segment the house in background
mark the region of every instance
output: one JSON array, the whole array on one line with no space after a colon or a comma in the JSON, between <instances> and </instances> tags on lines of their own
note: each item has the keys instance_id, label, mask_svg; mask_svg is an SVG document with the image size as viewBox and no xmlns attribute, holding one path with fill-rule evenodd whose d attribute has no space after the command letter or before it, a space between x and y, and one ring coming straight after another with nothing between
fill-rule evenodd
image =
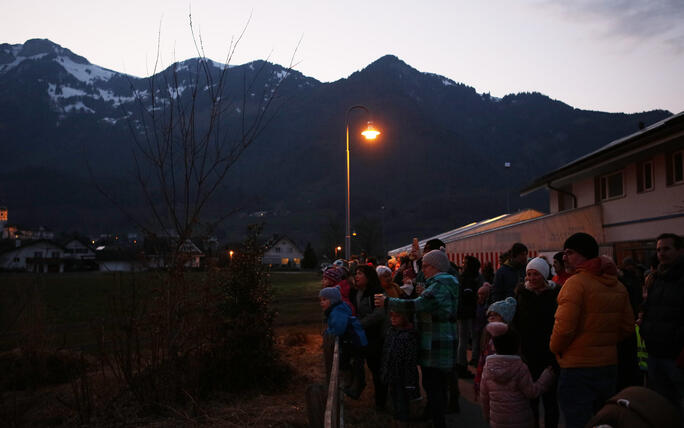
<instances>
[{"instance_id":1,"label":"house in background","mask_svg":"<svg viewBox=\"0 0 684 428\"><path fill-rule=\"evenodd\" d=\"M65 261L64 258L64 248L52 241L48 240L37 240L26 242L19 240L5 240L0 247L0 269L11 271L23 271L37 273L60 272L64 272Z\"/></svg>"},{"instance_id":2,"label":"house in background","mask_svg":"<svg viewBox=\"0 0 684 428\"><path fill-rule=\"evenodd\" d=\"M147 267L154 269L162 269L172 266L174 261L173 258L180 258L186 268L190 268L197 269L201 267L201 260L205 254L189 239L179 244L178 238L168 237L146 237L144 244L144 251Z\"/></svg>"},{"instance_id":3,"label":"house in background","mask_svg":"<svg viewBox=\"0 0 684 428\"><path fill-rule=\"evenodd\" d=\"M263 256L262 263L268 265L273 268L286 268L301 269L301 261L303 257L303 253L295 242L291 239L285 236L275 236L266 246L266 250Z\"/></svg>"},{"instance_id":4,"label":"house in background","mask_svg":"<svg viewBox=\"0 0 684 428\"><path fill-rule=\"evenodd\" d=\"M84 238L75 237L69 238L63 241L62 246L64 249L64 253L66 258L81 260L91 260L95 259L95 250L92 248L91 243Z\"/></svg>"},{"instance_id":5,"label":"house in background","mask_svg":"<svg viewBox=\"0 0 684 428\"><path fill-rule=\"evenodd\" d=\"M34 230L21 228L21 226L6 224L2 230L2 239L38 240L53 240L55 237L55 233L45 227L41 226Z\"/></svg>"},{"instance_id":6,"label":"house in background","mask_svg":"<svg viewBox=\"0 0 684 428\"><path fill-rule=\"evenodd\" d=\"M531 256L540 255L550 256L561 249L566 238L577 232L589 233L597 239L601 253L612 257L620 264L627 256L644 265L655 252L655 239L660 233L670 232L680 234L684 231L684 111L622 138L616 140L537 179L521 191L521 196L543 188L549 191L549 215L528 210L470 224L436 236L444 241L450 259L460 265L466 255L473 255L496 266L502 253L506 251L516 242L522 242L528 247ZM391 255L411 247L407 245L391 251ZM430 237L420 242L422 246Z\"/></svg>"},{"instance_id":7,"label":"house in background","mask_svg":"<svg viewBox=\"0 0 684 428\"><path fill-rule=\"evenodd\" d=\"M95 260L96 255L95 250L91 245L91 241L81 237L76 236L62 240L61 246L64 248L65 268L66 271L91 271L98 270L98 266Z\"/></svg>"}]
</instances>

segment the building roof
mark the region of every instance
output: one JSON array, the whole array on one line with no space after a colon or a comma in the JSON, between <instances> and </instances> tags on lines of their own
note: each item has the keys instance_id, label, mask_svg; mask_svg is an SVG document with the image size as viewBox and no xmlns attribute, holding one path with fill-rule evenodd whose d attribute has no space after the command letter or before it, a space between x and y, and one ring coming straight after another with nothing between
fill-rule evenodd
<instances>
[{"instance_id":1,"label":"building roof","mask_svg":"<svg viewBox=\"0 0 684 428\"><path fill-rule=\"evenodd\" d=\"M290 242L293 246L296 251L300 253L303 253L298 244L292 239L287 236L283 235L282 236L276 235L274 235L273 239L266 243L265 247L265 251L267 251L274 247L282 241L286 240Z\"/></svg>"},{"instance_id":2,"label":"building roof","mask_svg":"<svg viewBox=\"0 0 684 428\"><path fill-rule=\"evenodd\" d=\"M458 240L480 233L500 228L546 215L538 210L529 209L511 214L505 214L471 223L449 231L419 241L419 246L422 249L427 241L434 239L439 239L446 244ZM404 251L410 251L411 244L388 251L390 255L394 256Z\"/></svg>"},{"instance_id":3,"label":"building roof","mask_svg":"<svg viewBox=\"0 0 684 428\"><path fill-rule=\"evenodd\" d=\"M680 112L637 132L615 140L600 148L538 178L520 191L521 196L546 187L550 184L557 185L564 180L584 174L607 173L610 169L620 165L621 161L627 163L635 154L650 150L654 147L673 143L673 139L684 136L684 112Z\"/></svg>"},{"instance_id":4,"label":"building roof","mask_svg":"<svg viewBox=\"0 0 684 428\"><path fill-rule=\"evenodd\" d=\"M41 244L48 244L54 247L64 250L65 249L61 245L54 241L46 239L30 240L26 240L20 241L18 246L16 240L12 239L6 239L4 240L0 240L0 253L10 252L16 250L23 248L40 245Z\"/></svg>"}]
</instances>

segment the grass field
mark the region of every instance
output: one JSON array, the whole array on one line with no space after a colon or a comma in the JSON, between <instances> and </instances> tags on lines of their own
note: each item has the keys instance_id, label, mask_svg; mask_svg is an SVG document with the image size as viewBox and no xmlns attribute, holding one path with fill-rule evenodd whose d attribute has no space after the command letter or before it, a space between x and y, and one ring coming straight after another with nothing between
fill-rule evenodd
<instances>
[{"instance_id":1,"label":"grass field","mask_svg":"<svg viewBox=\"0 0 684 428\"><path fill-rule=\"evenodd\" d=\"M123 274L122 273L88 273L40 274L0 274L0 351L16 347L28 330L44 326L55 346L71 348L90 348L93 344L93 329L100 319L107 317L111 298L134 282L141 293L150 292L159 282L159 276L154 273ZM276 326L299 324L320 323L321 316L317 295L320 285L320 274L313 272L272 272L270 276L274 296L273 305L277 313Z\"/></svg>"}]
</instances>

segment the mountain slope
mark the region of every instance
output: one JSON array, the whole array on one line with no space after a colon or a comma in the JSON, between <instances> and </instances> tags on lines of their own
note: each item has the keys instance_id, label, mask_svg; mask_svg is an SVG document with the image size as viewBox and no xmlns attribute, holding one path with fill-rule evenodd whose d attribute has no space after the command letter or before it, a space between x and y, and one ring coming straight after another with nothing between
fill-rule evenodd
<instances>
[{"instance_id":1,"label":"mountain slope","mask_svg":"<svg viewBox=\"0 0 684 428\"><path fill-rule=\"evenodd\" d=\"M249 120L276 93L269 111L275 114L253 147L249 148L232 170L209 213L217 216L235 207L241 211L222 227L227 236L239 232L244 223L265 219L268 229L330 247L336 237L325 237L343 222L345 186L344 114L351 105L364 104L371 110L370 117L357 110L350 114L352 219L357 228L383 229L385 242L366 242L363 246L387 247L404 242L411 236L426 236L478 219L499 214L506 208L506 194L510 192L512 209L527 207L546 208L544 193L518 200L516 190L534 178L608 142L669 115L662 110L633 114L616 114L579 110L538 93L513 94L497 99L439 75L420 72L394 56L385 56L345 79L325 84L275 64L259 61L230 67L196 58L171 65L145 80L102 68L47 40L30 40L22 45L0 44L0 159L12 159L3 166L0 197L10 208L10 221L44 225L61 230L85 227L87 234L129 228L131 224L94 190L94 183L110 183L128 204L142 211L132 172L133 134L143 132L142 122L175 102L188 102L196 91L200 116L209 109L205 96L215 90L225 107L221 122L230 137L240 133L243 115ZM368 119L384 132L375 144L363 143L357 135ZM503 167L504 162L512 162L510 170ZM225 71L222 88L217 84Z\"/></svg>"}]
</instances>

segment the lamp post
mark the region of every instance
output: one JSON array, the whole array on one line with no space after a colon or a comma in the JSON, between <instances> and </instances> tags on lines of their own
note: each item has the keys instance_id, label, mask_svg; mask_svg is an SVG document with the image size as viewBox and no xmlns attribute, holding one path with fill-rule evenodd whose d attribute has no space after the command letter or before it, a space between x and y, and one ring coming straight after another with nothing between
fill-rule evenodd
<instances>
[{"instance_id":1,"label":"lamp post","mask_svg":"<svg viewBox=\"0 0 684 428\"><path fill-rule=\"evenodd\" d=\"M507 214L510 214L510 190L507 183L506 187L507 207ZM507 172L511 167L511 163L509 162L505 162L504 164L504 168L505 168ZM510 179L509 177L506 178Z\"/></svg>"},{"instance_id":2,"label":"lamp post","mask_svg":"<svg viewBox=\"0 0 684 428\"><path fill-rule=\"evenodd\" d=\"M369 111L364 105L354 105L348 109L345 116L346 134L346 223L345 246L345 256L346 260L350 260L351 254L351 238L350 215L350 161L349 138L349 115L352 110L359 109L363 110L369 115ZM366 139L371 140L375 139L380 132L374 129L371 122L369 120L367 128L362 134Z\"/></svg>"}]
</instances>

